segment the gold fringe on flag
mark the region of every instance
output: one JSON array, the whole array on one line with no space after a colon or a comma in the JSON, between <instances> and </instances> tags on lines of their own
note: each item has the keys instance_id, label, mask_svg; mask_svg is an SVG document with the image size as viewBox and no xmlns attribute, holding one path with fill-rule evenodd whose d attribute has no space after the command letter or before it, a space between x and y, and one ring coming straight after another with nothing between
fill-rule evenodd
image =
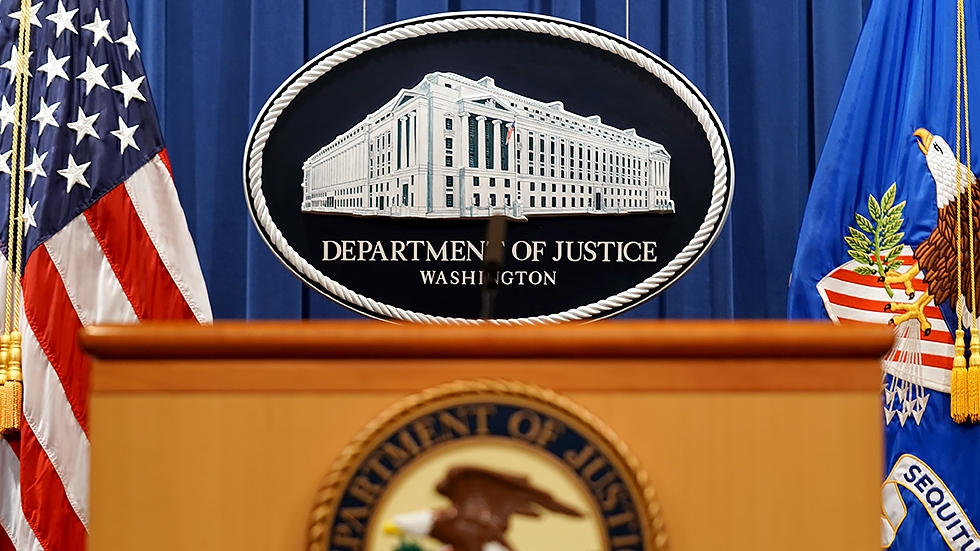
<instances>
[{"instance_id":1,"label":"gold fringe on flag","mask_svg":"<svg viewBox=\"0 0 980 551\"><path fill-rule=\"evenodd\" d=\"M980 333L975 321L971 331L971 339L969 365L968 374L969 420L973 422L980 421Z\"/></svg>"},{"instance_id":2,"label":"gold fringe on flag","mask_svg":"<svg viewBox=\"0 0 980 551\"><path fill-rule=\"evenodd\" d=\"M969 384L965 353L964 331L959 328L956 332L955 345L955 353L950 387L951 405L951 418L958 423L965 423L969 417L969 395L968 388Z\"/></svg>"},{"instance_id":3,"label":"gold fringe on flag","mask_svg":"<svg viewBox=\"0 0 980 551\"><path fill-rule=\"evenodd\" d=\"M21 362L20 346L21 334L17 331L13 331L9 337L10 341L10 346L7 357L7 380L4 386L5 393L9 401L7 410L10 416L4 428L4 434L15 434L19 435L21 426L21 418L23 395L23 380L20 366Z\"/></svg>"},{"instance_id":4,"label":"gold fringe on flag","mask_svg":"<svg viewBox=\"0 0 980 551\"><path fill-rule=\"evenodd\" d=\"M0 434L4 433L10 423L8 419L8 409L11 409L7 402L7 391L6 384L7 375L6 346L0 343ZM0 337L1 342L3 337Z\"/></svg>"}]
</instances>

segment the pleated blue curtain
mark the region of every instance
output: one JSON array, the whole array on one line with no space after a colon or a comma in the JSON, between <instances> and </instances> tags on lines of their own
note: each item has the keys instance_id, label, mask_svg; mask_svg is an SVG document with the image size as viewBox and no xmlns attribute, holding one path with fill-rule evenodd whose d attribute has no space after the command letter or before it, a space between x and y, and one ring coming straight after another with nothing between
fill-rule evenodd
<instances>
[{"instance_id":1,"label":"pleated blue curtain","mask_svg":"<svg viewBox=\"0 0 980 551\"><path fill-rule=\"evenodd\" d=\"M630 317L661 318L785 317L787 286L798 231L813 171L838 98L869 0L631 0L523 0L472 1L462 0L240 0L129 0L132 18L161 120L178 188L198 250L216 318L328 318L356 316L301 284L273 255L254 228L245 203L242 178L242 158L247 135L254 118L272 92L308 59L346 38L387 23L445 11L476 10L522 11L549 15L586 23L628 38L668 61L699 87L725 123L734 152L736 179L733 207L726 228L702 261L664 293L623 315Z\"/></svg>"}]
</instances>

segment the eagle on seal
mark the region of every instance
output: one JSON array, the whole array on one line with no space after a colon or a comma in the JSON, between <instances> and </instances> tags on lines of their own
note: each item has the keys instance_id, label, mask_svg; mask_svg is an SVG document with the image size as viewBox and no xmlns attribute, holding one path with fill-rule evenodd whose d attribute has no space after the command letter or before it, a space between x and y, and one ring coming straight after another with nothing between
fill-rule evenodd
<instances>
[{"instance_id":1,"label":"eagle on seal","mask_svg":"<svg viewBox=\"0 0 980 551\"><path fill-rule=\"evenodd\" d=\"M429 536L452 547L452 551L516 551L505 537L511 514L540 517L539 506L554 512L574 517L581 517L582 513L558 501L549 493L530 484L526 478L474 466L458 466L450 469L445 478L437 486L435 490L451 500L452 504L444 510L426 510L396 515L385 525L385 533L401 535Z\"/></svg>"},{"instance_id":2,"label":"eagle on seal","mask_svg":"<svg viewBox=\"0 0 980 551\"><path fill-rule=\"evenodd\" d=\"M906 293L911 300L915 294L910 281L921 271L928 290L913 303L891 303L885 306L886 311L904 311L891 319L890 323L895 325L912 318L918 319L925 334L930 334L931 326L922 312L931 299L939 306L955 298L950 307L963 313L964 325L973 320L969 309L973 294L977 292L979 279L971 282L969 265L970 207L967 197L968 189L972 192L972 231L980 230L980 187L976 176L963 163L957 163L956 156L942 137L921 128L914 132L920 150L925 155L927 166L935 182L938 212L937 227L912 253L916 263L906 273L889 272L883 280L890 284L904 284ZM957 176L959 180L961 235L960 253L962 294L957 297L957 257L956 234ZM980 274L980 249L974 253L975 273ZM975 236L976 247L980 248L980 237Z\"/></svg>"}]
</instances>

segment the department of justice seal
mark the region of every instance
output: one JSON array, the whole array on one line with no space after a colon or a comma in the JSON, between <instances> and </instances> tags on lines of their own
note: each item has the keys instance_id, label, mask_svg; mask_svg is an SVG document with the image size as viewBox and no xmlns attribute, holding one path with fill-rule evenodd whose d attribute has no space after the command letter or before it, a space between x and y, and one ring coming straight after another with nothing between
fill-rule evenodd
<instances>
[{"instance_id":1,"label":"department of justice seal","mask_svg":"<svg viewBox=\"0 0 980 551\"><path fill-rule=\"evenodd\" d=\"M667 549L667 539L655 494L637 460L611 430L586 410L554 392L517 382L482 380L460 381L425 390L390 407L367 426L342 453L326 478L311 516L309 551L530 551L546 549L569 551L658 551Z\"/></svg>"},{"instance_id":2,"label":"department of justice seal","mask_svg":"<svg viewBox=\"0 0 980 551\"><path fill-rule=\"evenodd\" d=\"M731 202L734 180L731 150L721 121L702 94L681 73L635 43L587 25L539 15L495 12L464 12L423 17L375 29L340 44L314 58L282 84L259 113L249 137L244 158L245 195L258 231L287 268L320 293L362 314L383 320L454 324L520 324L594 320L618 314L662 292L703 256L722 229ZM490 219L506 226L491 232Z\"/></svg>"}]
</instances>

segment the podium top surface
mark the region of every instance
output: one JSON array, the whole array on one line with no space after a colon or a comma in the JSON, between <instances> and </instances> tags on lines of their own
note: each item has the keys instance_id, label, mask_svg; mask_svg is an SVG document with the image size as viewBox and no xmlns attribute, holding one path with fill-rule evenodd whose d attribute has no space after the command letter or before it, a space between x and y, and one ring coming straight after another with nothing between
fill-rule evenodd
<instances>
[{"instance_id":1,"label":"podium top surface","mask_svg":"<svg viewBox=\"0 0 980 551\"><path fill-rule=\"evenodd\" d=\"M502 326L456 326L400 325L371 321L264 322L218 322L207 327L185 322L160 322L134 326L94 326L83 329L80 338L82 348L98 359L241 359L410 358L840 358L881 358L893 344L893 333L888 327L870 325L836 326L829 323L770 321L670 321L608 321L588 324L508 327Z\"/></svg>"},{"instance_id":2,"label":"podium top surface","mask_svg":"<svg viewBox=\"0 0 980 551\"><path fill-rule=\"evenodd\" d=\"M321 322L220 322L210 326L182 323L150 323L140 326L86 328L79 337L83 348L94 357L91 388L96 392L411 392L450 381L487 378L523 381L559 391L701 391L878 392L880 388L880 358L891 348L893 333L884 326L853 326L844 328L826 323L793 323L770 321L635 321L529 327L396 325L369 321Z\"/></svg>"}]
</instances>

